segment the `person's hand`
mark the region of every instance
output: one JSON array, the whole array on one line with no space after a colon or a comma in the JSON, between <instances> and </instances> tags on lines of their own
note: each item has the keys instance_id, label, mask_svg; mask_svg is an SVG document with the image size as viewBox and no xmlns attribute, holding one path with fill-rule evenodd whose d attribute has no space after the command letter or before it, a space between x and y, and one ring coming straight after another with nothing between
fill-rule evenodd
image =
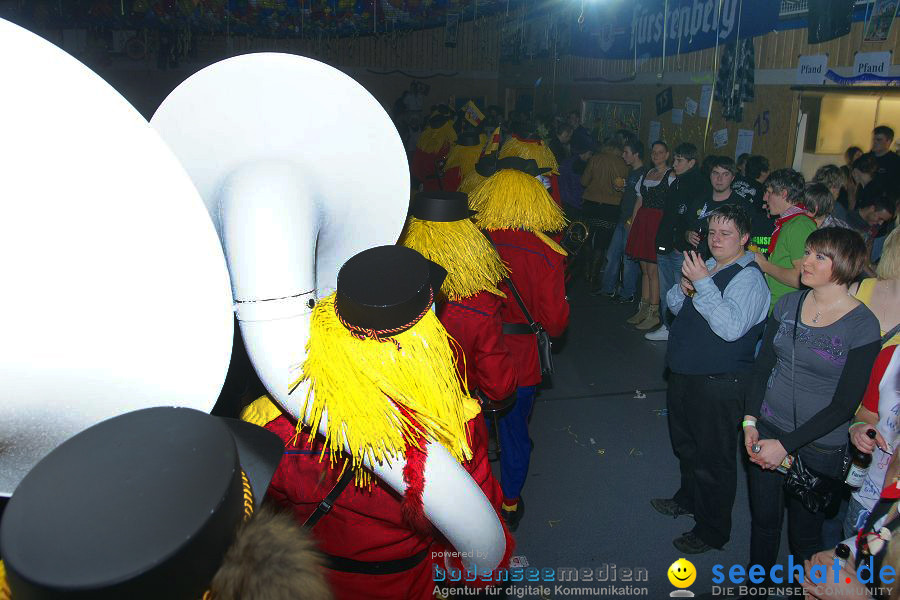
<instances>
[{"instance_id":1,"label":"person's hand","mask_svg":"<svg viewBox=\"0 0 900 600\"><path fill-rule=\"evenodd\" d=\"M882 449L883 451L888 452L888 447L886 442L882 436L873 425L867 424L860 424L851 428L850 433L851 440L854 446L862 452L866 454L871 454L876 446ZM866 433L869 429L875 430L876 436L874 440L868 437Z\"/></svg>"},{"instance_id":2,"label":"person's hand","mask_svg":"<svg viewBox=\"0 0 900 600\"><path fill-rule=\"evenodd\" d=\"M680 285L682 293L687 297L691 297L695 292L694 288L691 281L686 277L682 276L680 281Z\"/></svg>"},{"instance_id":3,"label":"person's hand","mask_svg":"<svg viewBox=\"0 0 900 600\"><path fill-rule=\"evenodd\" d=\"M688 243L694 247L698 246L700 242L700 236L698 232L690 230L686 230L685 233L685 238Z\"/></svg>"},{"instance_id":4,"label":"person's hand","mask_svg":"<svg viewBox=\"0 0 900 600\"><path fill-rule=\"evenodd\" d=\"M779 466L787 455L787 452L778 440L770 439L766 439L755 442L760 446L760 452L750 455L750 460L762 468L769 470L774 470Z\"/></svg>"},{"instance_id":5,"label":"person's hand","mask_svg":"<svg viewBox=\"0 0 900 600\"><path fill-rule=\"evenodd\" d=\"M693 251L684 252L684 260L681 271L684 276L693 282L709 277L709 271L704 262L698 253Z\"/></svg>"},{"instance_id":6,"label":"person's hand","mask_svg":"<svg viewBox=\"0 0 900 600\"><path fill-rule=\"evenodd\" d=\"M751 459L755 457L755 454L751 448L759 441L759 430L754 426L743 427L744 443L748 455ZM749 417L745 417L746 420Z\"/></svg>"},{"instance_id":7,"label":"person's hand","mask_svg":"<svg viewBox=\"0 0 900 600\"><path fill-rule=\"evenodd\" d=\"M835 562L834 550L824 550L813 555L811 559L804 561L804 571L805 575L802 585L806 598L810 600L869 600L868 592L865 586L859 582L852 567L845 564L840 570L835 583L833 567ZM809 576L814 566L824 567L824 571L827 575L827 581L820 583L815 583L811 581Z\"/></svg>"},{"instance_id":8,"label":"person's hand","mask_svg":"<svg viewBox=\"0 0 900 600\"><path fill-rule=\"evenodd\" d=\"M761 253L754 253L754 258L757 264L762 271L764 268L769 262L765 255Z\"/></svg>"}]
</instances>

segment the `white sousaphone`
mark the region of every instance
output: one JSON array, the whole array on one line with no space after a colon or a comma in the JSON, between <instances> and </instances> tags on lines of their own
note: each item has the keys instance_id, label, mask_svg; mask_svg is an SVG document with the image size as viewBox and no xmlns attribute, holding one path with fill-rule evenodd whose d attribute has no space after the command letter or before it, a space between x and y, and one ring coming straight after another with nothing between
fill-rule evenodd
<instances>
[{"instance_id":1,"label":"white sousaphone","mask_svg":"<svg viewBox=\"0 0 900 600\"><path fill-rule=\"evenodd\" d=\"M395 243L406 218L409 195L409 173L404 149L392 121L373 97L353 79L325 64L297 55L262 53L230 58L199 71L170 93L150 122L180 160L206 204L225 249L239 325L253 366L272 398L297 419L309 386L289 392L289 384L297 378L309 335L311 305L335 289L337 273L345 261L366 248ZM466 566L483 570L496 568L505 553L505 538L496 513L476 483L440 443L428 445L423 502L426 515L466 559ZM367 464L384 482L402 494L407 488L402 476L404 460L389 464Z\"/></svg>"},{"instance_id":2,"label":"white sousaphone","mask_svg":"<svg viewBox=\"0 0 900 600\"><path fill-rule=\"evenodd\" d=\"M0 81L0 112L4 115L0 186L0 255L3 261L0 306L5 319L0 347L0 495L9 497L28 470L60 443L99 421L141 408L164 405L183 406L210 412L222 387L232 353L233 315L227 267L216 233L195 188L174 155L144 119L124 98L92 71L53 44L9 22L0 20Z\"/></svg>"}]
</instances>

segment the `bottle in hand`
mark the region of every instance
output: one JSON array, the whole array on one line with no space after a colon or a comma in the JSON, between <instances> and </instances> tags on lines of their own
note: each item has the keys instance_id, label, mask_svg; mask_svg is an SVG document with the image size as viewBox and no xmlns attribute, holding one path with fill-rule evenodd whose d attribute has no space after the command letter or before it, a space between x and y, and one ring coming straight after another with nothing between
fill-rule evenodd
<instances>
[{"instance_id":1,"label":"bottle in hand","mask_svg":"<svg viewBox=\"0 0 900 600\"><path fill-rule=\"evenodd\" d=\"M851 488L860 488L865 479L867 472L872 460L872 454L863 453L859 449L853 448L851 465L847 475L846 482ZM874 429L871 428L866 431L866 435L873 440L877 437Z\"/></svg>"}]
</instances>

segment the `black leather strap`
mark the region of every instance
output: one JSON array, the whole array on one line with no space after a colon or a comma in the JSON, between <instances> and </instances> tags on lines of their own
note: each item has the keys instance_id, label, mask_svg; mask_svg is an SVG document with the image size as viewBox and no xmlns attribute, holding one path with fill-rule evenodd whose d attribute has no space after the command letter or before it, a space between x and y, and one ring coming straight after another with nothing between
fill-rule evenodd
<instances>
[{"instance_id":1,"label":"black leather strap","mask_svg":"<svg viewBox=\"0 0 900 600\"><path fill-rule=\"evenodd\" d=\"M348 466L341 477L329 493L319 504L313 513L308 517L302 526L308 529L312 529L321 518L329 513L337 499L352 479L354 475L353 469Z\"/></svg>"},{"instance_id":2,"label":"black leather strap","mask_svg":"<svg viewBox=\"0 0 900 600\"><path fill-rule=\"evenodd\" d=\"M506 332L507 325L517 325L503 323L504 332L513 334L528 333L537 334L543 327L535 321L528 310L511 278L506 278L505 281L508 287L520 308L528 324L523 326L530 328L529 331ZM494 245L493 241L488 232L482 231L486 238Z\"/></svg>"},{"instance_id":3,"label":"black leather strap","mask_svg":"<svg viewBox=\"0 0 900 600\"><path fill-rule=\"evenodd\" d=\"M400 573L413 568L422 562L428 554L428 548L414 555L406 558L387 561L380 561L376 562L360 561L326 554L327 566L330 569L343 572L371 575L384 575Z\"/></svg>"},{"instance_id":4,"label":"black leather strap","mask_svg":"<svg viewBox=\"0 0 900 600\"><path fill-rule=\"evenodd\" d=\"M502 333L509 335L533 335L535 332L528 324L520 323L502 323Z\"/></svg>"}]
</instances>

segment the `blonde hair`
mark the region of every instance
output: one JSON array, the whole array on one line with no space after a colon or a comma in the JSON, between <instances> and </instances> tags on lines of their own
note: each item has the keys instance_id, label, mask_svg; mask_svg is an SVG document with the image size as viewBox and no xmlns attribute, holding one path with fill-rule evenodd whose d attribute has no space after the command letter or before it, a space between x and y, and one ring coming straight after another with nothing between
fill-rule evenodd
<instances>
[{"instance_id":1,"label":"blonde hair","mask_svg":"<svg viewBox=\"0 0 900 600\"><path fill-rule=\"evenodd\" d=\"M895 228L886 238L884 244L881 258L876 269L876 273L879 280L896 279L900 279L900 233L900 229Z\"/></svg>"}]
</instances>

